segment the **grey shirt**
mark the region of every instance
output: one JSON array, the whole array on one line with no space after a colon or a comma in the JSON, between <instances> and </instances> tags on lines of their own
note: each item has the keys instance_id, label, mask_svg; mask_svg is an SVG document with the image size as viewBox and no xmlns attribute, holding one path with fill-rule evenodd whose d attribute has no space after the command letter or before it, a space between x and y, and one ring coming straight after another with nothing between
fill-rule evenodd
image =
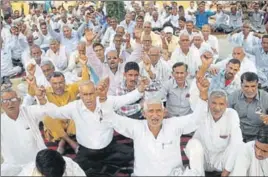
<instances>
[{"instance_id":1,"label":"grey shirt","mask_svg":"<svg viewBox=\"0 0 268 177\"><path fill-rule=\"evenodd\" d=\"M183 88L178 87L178 86L174 78L171 78L163 84L161 89L158 94L158 97L163 99L167 98L166 105L168 113L168 117L181 116L183 116L192 113L189 100L190 96L189 92L190 88L189 82L186 81L185 87Z\"/></svg>"},{"instance_id":2,"label":"grey shirt","mask_svg":"<svg viewBox=\"0 0 268 177\"><path fill-rule=\"evenodd\" d=\"M240 119L240 124L243 135L250 136L257 136L258 130L259 132L260 127L264 126L263 121L261 120L259 115L254 112L256 112L256 108L258 107L262 108L264 114L268 114L268 93L262 90L259 90L257 95L254 100L250 103L247 103L244 95L241 90L238 90L234 92L228 97L229 106L237 111Z\"/></svg>"}]
</instances>

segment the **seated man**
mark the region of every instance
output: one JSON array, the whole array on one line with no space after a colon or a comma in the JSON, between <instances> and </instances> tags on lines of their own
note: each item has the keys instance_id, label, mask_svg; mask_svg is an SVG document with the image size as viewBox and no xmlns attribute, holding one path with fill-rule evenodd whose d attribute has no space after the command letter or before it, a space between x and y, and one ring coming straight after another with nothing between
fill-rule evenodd
<instances>
[{"instance_id":1,"label":"seated man","mask_svg":"<svg viewBox=\"0 0 268 177\"><path fill-rule=\"evenodd\" d=\"M243 143L242 139L242 135L240 127L238 114L235 110L228 108L227 96L224 91L213 91L209 97L209 111L205 119L197 129L192 139L188 143L186 147L186 154L191 153L197 154L201 156L201 159L189 159L190 161L193 160L200 164L199 168L208 171L217 171L222 172L222 176L228 176L231 171L232 171L234 166L234 162L236 158L237 150L239 150L239 146Z\"/></svg>"},{"instance_id":2,"label":"seated man","mask_svg":"<svg viewBox=\"0 0 268 177\"><path fill-rule=\"evenodd\" d=\"M79 166L77 163L76 163L71 159L67 157L63 157L56 151L48 149L46 149L38 152L35 161L36 162L32 162L23 167L23 168L22 172L17 176L37 176L52 177L73 176L86 176L84 172Z\"/></svg>"},{"instance_id":3,"label":"seated man","mask_svg":"<svg viewBox=\"0 0 268 177\"><path fill-rule=\"evenodd\" d=\"M23 166L32 161L33 161L38 151L46 148L41 134L39 130L39 124L40 120L44 115L42 111L38 105L25 107L25 106L20 105L21 100L15 91L9 88L10 89L1 90L1 108L3 109L4 113L1 114L1 154L4 161L1 165L1 176L14 176L21 172Z\"/></svg>"},{"instance_id":4,"label":"seated man","mask_svg":"<svg viewBox=\"0 0 268 177\"><path fill-rule=\"evenodd\" d=\"M109 85L109 79L105 79L99 83L100 85L96 89L94 85L91 81L85 81L79 84L79 93L82 100L76 100L63 106L59 107L51 103L48 103L45 97L44 89L39 88L37 89L39 101L46 111L46 114L56 120L58 119L70 119L74 121L76 126L76 137L79 144L78 152L75 160L86 173L88 176L95 172L101 172L104 166L109 165L114 165L119 166L127 164L133 159L132 148L122 144L117 144L113 139L113 135L114 131L112 126L108 123L103 121L102 109L98 99L97 98L101 93L98 88L99 87L105 87L108 91ZM140 83L139 87L127 95L121 96L108 96L113 101L110 105L111 108L116 110L124 105L130 104L136 101L142 96L146 86L144 83ZM41 93L38 91L41 90Z\"/></svg>"},{"instance_id":5,"label":"seated man","mask_svg":"<svg viewBox=\"0 0 268 177\"><path fill-rule=\"evenodd\" d=\"M259 132L256 140L255 141L251 141L245 144L241 150L238 154L233 171L230 176L268 176L268 131L267 126L265 130L264 126Z\"/></svg>"},{"instance_id":6,"label":"seated man","mask_svg":"<svg viewBox=\"0 0 268 177\"><path fill-rule=\"evenodd\" d=\"M229 103L229 107L235 109L238 113L240 120L240 124L243 136L244 142L248 142L256 139L258 131L264 126L265 122L262 121L262 116L267 114L268 108L268 93L261 89L258 89L258 83L259 79L256 73L246 72L241 77L241 89L238 90L229 95L228 101Z\"/></svg>"},{"instance_id":7,"label":"seated man","mask_svg":"<svg viewBox=\"0 0 268 177\"><path fill-rule=\"evenodd\" d=\"M138 84L139 76L139 65L135 62L127 62L124 69L124 78L120 86L120 87L117 88L116 93L117 96L124 95L136 89L136 88ZM142 107L142 98L139 100L138 100L134 103L120 107L117 111L118 114L129 117L135 119L141 119L142 117L142 111L141 113Z\"/></svg>"},{"instance_id":8,"label":"seated man","mask_svg":"<svg viewBox=\"0 0 268 177\"><path fill-rule=\"evenodd\" d=\"M207 100L207 94L209 83L207 79L199 78L197 84L200 91L200 98L198 101L198 105L193 114L180 117L175 117L168 119L164 119L164 107L160 99L150 99L144 102L144 114L147 120L136 120L115 114L111 108L110 103L111 100L105 95L108 93L102 95L100 102L102 103L103 122L109 122L117 132L134 140L134 172L133 176L165 176L178 174L175 176L182 175L194 175L202 175L203 169L196 168L196 158L195 154L188 153L188 157L190 160L190 170L183 171L183 166L181 157L180 142L180 138L182 134L187 134L195 130L201 121L207 116L207 103L203 100ZM103 91L108 88L102 87Z\"/></svg>"},{"instance_id":9,"label":"seated man","mask_svg":"<svg viewBox=\"0 0 268 177\"><path fill-rule=\"evenodd\" d=\"M168 113L168 117L180 116L184 116L189 114L192 113L192 109L191 109L189 100L190 94L189 95L190 83L186 79L188 75L188 66L181 62L179 62L174 64L172 68L173 70L172 74L173 76L172 78L166 81L162 84L162 87L157 96L158 97L162 99L166 99L166 106Z\"/></svg>"},{"instance_id":10,"label":"seated man","mask_svg":"<svg viewBox=\"0 0 268 177\"><path fill-rule=\"evenodd\" d=\"M78 150L78 144L70 138L71 135L75 135L75 125L73 121L65 120L54 120L50 117L46 117L43 122L45 127L45 134L46 138L50 141L59 141L58 151L63 154L65 150L65 143L67 142L74 150L76 153ZM59 106L63 106L77 99L78 91L78 83L69 84L65 85L65 77L62 73L58 72L54 72L51 76L49 80L51 87L46 87L46 95L49 101ZM29 76L27 76L27 81L29 85L28 90L29 95L35 96L35 90L38 86L35 81L35 65L30 65L29 70ZM87 58L79 59L82 66L82 80L89 80L90 76L89 75L87 65L86 67L87 62Z\"/></svg>"}]
</instances>

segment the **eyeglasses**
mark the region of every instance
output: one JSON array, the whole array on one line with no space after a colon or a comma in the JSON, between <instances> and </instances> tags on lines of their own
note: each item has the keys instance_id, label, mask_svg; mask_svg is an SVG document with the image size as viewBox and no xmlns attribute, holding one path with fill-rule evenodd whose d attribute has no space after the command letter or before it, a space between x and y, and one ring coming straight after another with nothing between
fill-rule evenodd
<instances>
[{"instance_id":1,"label":"eyeglasses","mask_svg":"<svg viewBox=\"0 0 268 177\"><path fill-rule=\"evenodd\" d=\"M0 101L4 104L8 103L9 102L15 102L19 100L19 98L12 98L10 99L3 99Z\"/></svg>"}]
</instances>

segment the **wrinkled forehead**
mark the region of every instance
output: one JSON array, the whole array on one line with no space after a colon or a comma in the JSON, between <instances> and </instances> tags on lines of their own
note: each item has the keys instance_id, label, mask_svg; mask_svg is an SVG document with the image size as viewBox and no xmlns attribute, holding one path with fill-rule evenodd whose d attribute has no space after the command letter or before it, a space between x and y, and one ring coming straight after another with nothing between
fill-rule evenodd
<instances>
[{"instance_id":1,"label":"wrinkled forehead","mask_svg":"<svg viewBox=\"0 0 268 177\"><path fill-rule=\"evenodd\" d=\"M18 97L17 93L15 91L11 91L9 92L5 92L1 94L1 99L5 99L16 98Z\"/></svg>"}]
</instances>

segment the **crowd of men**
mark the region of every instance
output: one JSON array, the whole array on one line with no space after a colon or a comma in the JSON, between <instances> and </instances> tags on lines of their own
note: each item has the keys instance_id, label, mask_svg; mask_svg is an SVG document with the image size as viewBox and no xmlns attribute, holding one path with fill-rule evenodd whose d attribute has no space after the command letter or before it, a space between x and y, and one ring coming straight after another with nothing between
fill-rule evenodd
<instances>
[{"instance_id":1,"label":"crowd of men","mask_svg":"<svg viewBox=\"0 0 268 177\"><path fill-rule=\"evenodd\" d=\"M118 21L117 17L107 15L107 7L105 2L88 2L78 1L74 4L66 7L65 2L51 7L31 6L30 13L24 15L24 9L4 12L1 33L1 106L3 112L1 116L1 155L3 159L1 166L1 175L22 176L76 176L107 175L106 170L111 166L120 169L128 167L134 159L132 176L204 176L206 172L220 172L221 176L268 176L268 2L251 2L247 3L218 1L214 2L189 1L189 8L185 9L179 2L156 2L124 1L126 13L124 21ZM227 33L225 38L234 46L228 58L220 58L221 46L215 32ZM184 151L189 160L189 166L182 163L180 139L182 135L192 136ZM114 140L114 131L134 141L132 145L120 144ZM44 138L49 142L58 142L57 150L47 149ZM17 86L12 84L12 78L25 75ZM76 154L74 159L65 156L67 147ZM44 124L44 136L40 133L39 124Z\"/></svg>"}]
</instances>

